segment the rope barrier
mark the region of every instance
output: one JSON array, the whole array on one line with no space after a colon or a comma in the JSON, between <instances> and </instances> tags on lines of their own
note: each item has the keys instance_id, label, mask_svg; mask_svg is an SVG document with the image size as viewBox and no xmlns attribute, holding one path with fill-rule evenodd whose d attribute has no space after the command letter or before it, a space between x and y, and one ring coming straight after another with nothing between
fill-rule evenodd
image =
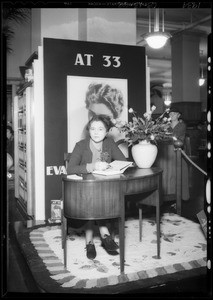
<instances>
[{"instance_id":1,"label":"rope barrier","mask_svg":"<svg viewBox=\"0 0 213 300\"><path fill-rule=\"evenodd\" d=\"M195 166L193 167L195 167L206 176L207 176L207 173L203 170L189 158L187 154L181 149L181 152L184 157L193 165Z\"/></svg>"}]
</instances>

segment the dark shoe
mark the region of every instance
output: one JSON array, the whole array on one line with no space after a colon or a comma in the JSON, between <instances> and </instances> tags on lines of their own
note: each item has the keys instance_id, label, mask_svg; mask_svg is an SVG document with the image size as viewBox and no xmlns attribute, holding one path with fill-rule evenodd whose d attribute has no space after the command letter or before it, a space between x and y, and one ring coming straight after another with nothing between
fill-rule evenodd
<instances>
[{"instance_id":1,"label":"dark shoe","mask_svg":"<svg viewBox=\"0 0 213 300\"><path fill-rule=\"evenodd\" d=\"M112 236L106 235L105 234L104 238L101 238L102 242L102 246L104 247L106 251L111 252L113 252L117 250L118 248L119 250L119 247L111 237Z\"/></svg>"},{"instance_id":2,"label":"dark shoe","mask_svg":"<svg viewBox=\"0 0 213 300\"><path fill-rule=\"evenodd\" d=\"M89 259L94 259L96 256L96 250L94 244L93 245L90 241L89 244L86 245L87 257Z\"/></svg>"}]
</instances>

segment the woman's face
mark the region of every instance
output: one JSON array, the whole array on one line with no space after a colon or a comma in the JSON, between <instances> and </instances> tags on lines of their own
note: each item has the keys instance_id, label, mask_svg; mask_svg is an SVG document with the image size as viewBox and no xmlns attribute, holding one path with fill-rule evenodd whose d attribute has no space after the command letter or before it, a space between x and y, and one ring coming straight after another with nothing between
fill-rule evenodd
<instances>
[{"instance_id":1,"label":"woman's face","mask_svg":"<svg viewBox=\"0 0 213 300\"><path fill-rule=\"evenodd\" d=\"M101 103L93 103L95 104L91 104L89 108L89 112L88 116L89 120L95 115L104 115L109 117L113 119L114 117L112 112L105 104ZM108 136L112 138L116 141L120 139L124 138L123 134L121 134L118 128L114 127L112 127L109 131Z\"/></svg>"},{"instance_id":2,"label":"woman's face","mask_svg":"<svg viewBox=\"0 0 213 300\"><path fill-rule=\"evenodd\" d=\"M12 135L11 131L8 129L7 130L7 139L10 139Z\"/></svg>"},{"instance_id":3,"label":"woman's face","mask_svg":"<svg viewBox=\"0 0 213 300\"><path fill-rule=\"evenodd\" d=\"M105 137L107 133L107 130L103 122L101 121L94 121L90 124L89 133L91 138L95 143L99 143L99 142L103 141L103 140Z\"/></svg>"},{"instance_id":4,"label":"woman's face","mask_svg":"<svg viewBox=\"0 0 213 300\"><path fill-rule=\"evenodd\" d=\"M170 112L169 115L171 119L171 121L175 121L179 119L180 114L177 112Z\"/></svg>"},{"instance_id":5,"label":"woman's face","mask_svg":"<svg viewBox=\"0 0 213 300\"><path fill-rule=\"evenodd\" d=\"M93 103L95 104L91 104L89 108L89 121L93 116L94 115L101 115L110 116L108 117L113 118L113 113L111 111L105 104L101 103Z\"/></svg>"}]
</instances>

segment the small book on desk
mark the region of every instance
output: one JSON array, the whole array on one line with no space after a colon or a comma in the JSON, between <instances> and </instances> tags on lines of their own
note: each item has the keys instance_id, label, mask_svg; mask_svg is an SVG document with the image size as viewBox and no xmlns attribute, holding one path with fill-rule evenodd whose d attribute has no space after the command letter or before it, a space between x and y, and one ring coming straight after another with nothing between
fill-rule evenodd
<instances>
[{"instance_id":1,"label":"small book on desk","mask_svg":"<svg viewBox=\"0 0 213 300\"><path fill-rule=\"evenodd\" d=\"M91 173L95 174L108 176L106 175L114 175L121 174L129 167L133 165L133 162L128 161L124 161L116 160L109 164L109 168L103 171L96 170Z\"/></svg>"}]
</instances>

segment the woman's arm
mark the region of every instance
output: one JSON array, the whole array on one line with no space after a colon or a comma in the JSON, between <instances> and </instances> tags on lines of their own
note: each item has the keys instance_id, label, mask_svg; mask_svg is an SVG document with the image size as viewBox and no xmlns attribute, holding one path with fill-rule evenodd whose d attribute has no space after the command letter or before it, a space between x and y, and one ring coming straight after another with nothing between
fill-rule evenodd
<instances>
[{"instance_id":1,"label":"woman's arm","mask_svg":"<svg viewBox=\"0 0 213 300\"><path fill-rule=\"evenodd\" d=\"M84 174L88 173L86 166L86 164L80 165L80 163L81 163L84 150L79 144L78 142L75 146L73 151L70 157L70 159L68 163L67 170L67 174Z\"/></svg>"}]
</instances>

